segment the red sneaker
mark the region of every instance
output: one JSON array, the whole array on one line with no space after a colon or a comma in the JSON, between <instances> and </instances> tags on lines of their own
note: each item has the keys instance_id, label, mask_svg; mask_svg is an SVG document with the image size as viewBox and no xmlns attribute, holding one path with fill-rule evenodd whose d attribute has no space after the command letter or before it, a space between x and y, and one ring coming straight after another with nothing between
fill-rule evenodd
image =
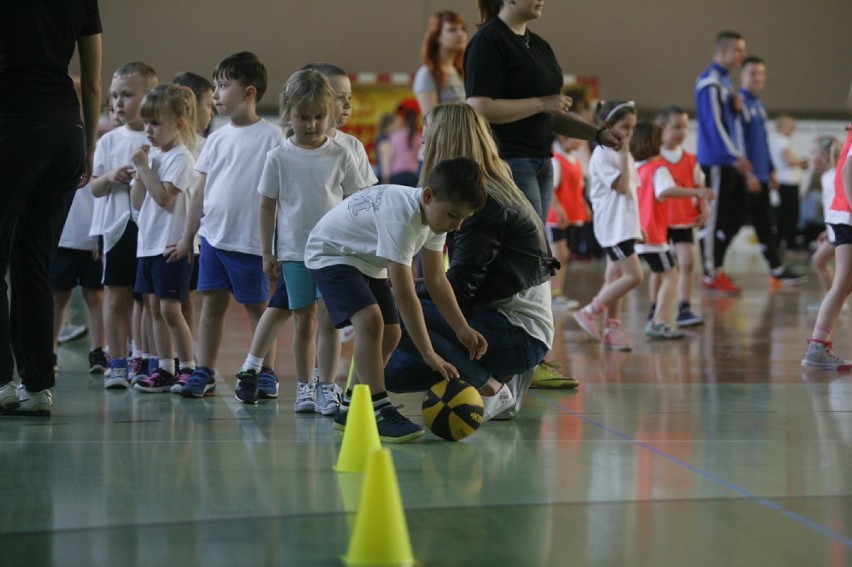
<instances>
[{"instance_id":1,"label":"red sneaker","mask_svg":"<svg viewBox=\"0 0 852 567\"><path fill-rule=\"evenodd\" d=\"M729 295L735 295L741 293L742 288L733 283L733 282L724 271L718 271L714 277L704 276L702 279L702 287L703 289L717 293Z\"/></svg>"}]
</instances>

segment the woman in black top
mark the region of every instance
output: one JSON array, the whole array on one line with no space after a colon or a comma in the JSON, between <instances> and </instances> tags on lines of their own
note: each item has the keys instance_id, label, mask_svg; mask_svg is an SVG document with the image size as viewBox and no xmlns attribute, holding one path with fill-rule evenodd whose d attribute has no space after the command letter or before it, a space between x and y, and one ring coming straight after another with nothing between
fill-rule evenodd
<instances>
[{"instance_id":1,"label":"woman in black top","mask_svg":"<svg viewBox=\"0 0 852 567\"><path fill-rule=\"evenodd\" d=\"M550 46L545 40L528 29L527 24L541 16L543 0L479 0L480 28L471 40L467 48L464 67L467 102L490 122L499 147L501 157L509 163L515 181L543 222L549 212L552 190L551 148L555 132L567 136L596 142L612 147L620 146L621 138L617 133L589 124L570 112L572 101L570 97L560 94L563 84L562 71Z\"/></svg>"},{"instance_id":2,"label":"woman in black top","mask_svg":"<svg viewBox=\"0 0 852 567\"><path fill-rule=\"evenodd\" d=\"M50 390L55 382L53 367L53 300L48 278L48 264L55 249L76 188L88 180L92 165L101 99L101 26L97 0L31 0L4 3L0 26L0 177L4 184L0 196L0 411L12 411L49 416L52 405ZM81 109L67 69L76 46L79 50L85 131L81 122ZM12 381L15 365L24 387L17 389ZM4 275L8 270L12 290L10 307Z\"/></svg>"}]
</instances>

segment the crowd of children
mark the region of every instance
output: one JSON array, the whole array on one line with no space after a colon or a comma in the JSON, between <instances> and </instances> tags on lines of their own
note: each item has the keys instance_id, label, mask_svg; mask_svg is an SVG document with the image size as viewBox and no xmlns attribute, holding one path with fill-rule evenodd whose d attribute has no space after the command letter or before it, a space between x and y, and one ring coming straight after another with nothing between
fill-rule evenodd
<instances>
[{"instance_id":1,"label":"crowd of children","mask_svg":"<svg viewBox=\"0 0 852 567\"><path fill-rule=\"evenodd\" d=\"M467 161L436 168L424 188L399 195L391 188L363 191L378 182L361 141L341 131L351 112L352 87L345 71L325 63L308 64L290 77L279 95L281 129L258 117L257 106L268 88L265 68L253 53L243 52L224 58L214 70L212 83L194 73L181 73L169 84L160 84L154 69L142 62L127 63L114 72L109 92L111 128L98 140L91 185L77 193L51 274L56 300L56 335L72 288L81 285L92 325L91 373L106 373L104 387L149 393L172 392L190 399L215 393L217 361L231 295L244 306L254 332L249 352L237 375L236 399L249 405L280 394L275 368L277 331L290 317L294 319L292 354L296 375L295 411L333 416L342 429L351 392L336 385L342 326L355 326L354 382L374 385L377 418L383 438L408 441L423 432L391 408L379 377L399 334L394 296L407 330L427 364L447 377L457 371L433 352L418 312L408 300L411 272L401 270L423 246L424 272L473 357L488 348L481 336L468 326L436 272L444 232L453 230L482 203L480 182ZM650 310L644 332L653 340L683 339L681 328L703 322L691 306L696 261L695 231L707 222L716 193L708 187L695 155L683 150L688 114L678 106L666 107L652 120L639 121L633 101L601 101L594 116L599 127L616 133L622 142L617 148L594 146L584 173L580 141L558 135L554 141L554 194L548 224L551 245L562 266L552 281L553 306L575 310L572 317L587 334L610 350L631 350L632 342L619 317L625 297L644 280L641 258L650 266ZM834 369L851 365L830 353L830 330L849 290L833 285L829 261L836 256L839 272L849 269L839 246L846 243L845 176L834 177L833 167L847 158L831 139L822 139L811 160L826 172L822 182L826 209L842 228L828 228L814 257L814 268L827 294L803 365ZM606 256L605 281L595 297L583 307L565 295L571 244L587 223ZM331 248L323 235L336 217L336 238L351 228L351 241ZM214 110L229 122L206 136ZM198 327L193 329L195 290L201 295ZM426 220L423 230L409 226L411 214ZM775 154L789 153L789 146L782 144ZM791 248L794 233L788 231L786 245ZM380 207L389 217L377 219Z\"/></svg>"}]
</instances>

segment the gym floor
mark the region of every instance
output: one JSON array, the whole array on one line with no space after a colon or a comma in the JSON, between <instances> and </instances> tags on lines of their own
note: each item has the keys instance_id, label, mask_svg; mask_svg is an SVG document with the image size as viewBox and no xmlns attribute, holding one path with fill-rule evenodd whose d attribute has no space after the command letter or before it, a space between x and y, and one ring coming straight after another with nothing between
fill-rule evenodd
<instances>
[{"instance_id":1,"label":"gym floor","mask_svg":"<svg viewBox=\"0 0 852 567\"><path fill-rule=\"evenodd\" d=\"M429 434L410 444L390 446L414 556L421 565L512 566L852 565L852 375L804 370L799 362L815 318L806 306L822 298L815 279L796 289L767 292L766 269L754 246L740 243L732 252L729 271L746 290L738 299L696 293L695 306L707 319L680 342L651 342L641 332L648 306L645 285L625 305L624 326L634 341L633 353L606 352L585 337L567 313L556 313L558 340L550 356L582 382L578 391L531 391L518 418L510 422L489 422L467 440L451 444ZM245 407L233 398L233 378L251 339L247 320L240 307L232 304L219 364L222 374L215 397L191 401L175 395L103 390L102 379L86 373L86 338L61 347L53 417L2 417L0 425L0 565L206 565L337 565L348 550L360 475L334 473L341 438L327 417L293 414L294 378L289 355L290 325L279 338L281 398ZM587 302L602 282L602 262L577 262L569 268L571 296ZM852 358L852 323L844 313L836 328L836 352ZM405 414L422 423L419 395L393 396Z\"/></svg>"}]
</instances>

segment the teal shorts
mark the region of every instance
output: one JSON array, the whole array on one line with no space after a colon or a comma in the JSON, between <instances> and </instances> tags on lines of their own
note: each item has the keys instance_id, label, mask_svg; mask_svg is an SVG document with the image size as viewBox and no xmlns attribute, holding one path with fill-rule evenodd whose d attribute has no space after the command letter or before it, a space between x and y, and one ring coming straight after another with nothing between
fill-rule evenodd
<instances>
[{"instance_id":1,"label":"teal shorts","mask_svg":"<svg viewBox=\"0 0 852 567\"><path fill-rule=\"evenodd\" d=\"M317 300L321 295L316 285L310 276L304 262L296 261L284 261L280 262L282 275L285 278L289 309L294 310L302 308L309 305Z\"/></svg>"}]
</instances>

